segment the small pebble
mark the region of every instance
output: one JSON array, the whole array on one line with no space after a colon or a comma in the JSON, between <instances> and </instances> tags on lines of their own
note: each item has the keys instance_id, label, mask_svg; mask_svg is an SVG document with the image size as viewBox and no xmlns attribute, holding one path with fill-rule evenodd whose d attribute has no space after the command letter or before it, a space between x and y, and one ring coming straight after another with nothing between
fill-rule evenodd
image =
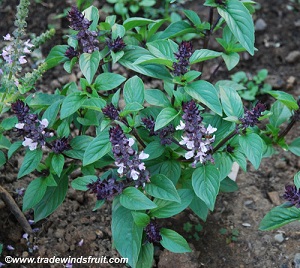
<instances>
[{"instance_id":1,"label":"small pebble","mask_svg":"<svg viewBox=\"0 0 300 268\"><path fill-rule=\"evenodd\" d=\"M251 227L251 224L247 223L243 223L241 224L245 227Z\"/></svg>"},{"instance_id":2,"label":"small pebble","mask_svg":"<svg viewBox=\"0 0 300 268\"><path fill-rule=\"evenodd\" d=\"M275 241L279 243L282 243L284 241L284 237L282 233L278 233L280 234L276 234L274 237Z\"/></svg>"},{"instance_id":3,"label":"small pebble","mask_svg":"<svg viewBox=\"0 0 300 268\"><path fill-rule=\"evenodd\" d=\"M294 268L300 268L300 253L296 253L294 259Z\"/></svg>"},{"instance_id":4,"label":"small pebble","mask_svg":"<svg viewBox=\"0 0 300 268\"><path fill-rule=\"evenodd\" d=\"M300 59L300 51L291 51L286 57L286 59L285 57L286 62L290 63L294 63Z\"/></svg>"},{"instance_id":5,"label":"small pebble","mask_svg":"<svg viewBox=\"0 0 300 268\"><path fill-rule=\"evenodd\" d=\"M255 23L255 30L258 31L264 31L267 27L267 25L265 21L261 18L259 18Z\"/></svg>"}]
</instances>

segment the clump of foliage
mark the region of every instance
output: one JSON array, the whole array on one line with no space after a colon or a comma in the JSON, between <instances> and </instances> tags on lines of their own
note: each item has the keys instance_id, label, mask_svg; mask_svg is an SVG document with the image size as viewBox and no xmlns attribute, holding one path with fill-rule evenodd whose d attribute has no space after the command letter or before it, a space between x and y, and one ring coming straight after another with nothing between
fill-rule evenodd
<instances>
[{"instance_id":1,"label":"clump of foliage","mask_svg":"<svg viewBox=\"0 0 300 268\"><path fill-rule=\"evenodd\" d=\"M86 7L82 12L76 7L71 7L67 17L71 28L67 43L53 47L45 62L43 70L62 64L67 73L71 73L75 66L80 69L82 76L79 82L69 82L52 93L34 92L34 81L26 82L18 75L19 66L24 61L23 52L18 45L10 60L6 60L8 49L1 53L6 62L2 67L1 81L10 84L1 90L1 113L10 112L11 116L0 123L1 131L2 166L19 150L24 151L25 155L18 174L19 179L37 170L40 175L29 183L24 196L23 211L33 209L35 223L51 215L65 199L71 175L74 171L80 170L82 175L70 181L73 189L91 192L97 199L94 210L99 209L106 202L112 202L112 237L116 248L122 256L129 259L129 265L133 267L151 267L155 243L175 253L190 252L190 248L186 240L175 231L164 227L162 219L167 219L189 208L204 221L213 209L219 191L229 192L236 189L238 185L228 178L233 162L237 162L243 170L247 171L247 159L258 170L262 158L274 154L275 144L299 154L299 138L287 145L284 138L299 119L299 103L288 93L282 91L264 90L276 99L269 110L263 103L254 101L250 109L245 109L238 91L241 86L232 80L206 81L200 77L207 61L216 59L224 62L229 71L238 64L240 51L254 55L254 27L251 14L253 1L225 0L206 0L203 6L208 12L207 18L201 18L193 10L185 10L183 19L175 22L168 22L162 19L155 20L133 16L119 23L113 15L100 20L98 8L92 6ZM216 32L220 32L222 37L216 39L220 45L218 50L209 50L209 40L214 37ZM147 78L161 81L159 88L147 88L144 82ZM188 34L202 40L201 45L185 39ZM118 72L120 66L128 70L127 74ZM14 45L22 36L14 35ZM9 136L14 136L14 142L10 143ZM289 120L287 128L281 125ZM24 44L28 50L32 46ZM292 187L289 192L297 191Z\"/></svg>"}]
</instances>

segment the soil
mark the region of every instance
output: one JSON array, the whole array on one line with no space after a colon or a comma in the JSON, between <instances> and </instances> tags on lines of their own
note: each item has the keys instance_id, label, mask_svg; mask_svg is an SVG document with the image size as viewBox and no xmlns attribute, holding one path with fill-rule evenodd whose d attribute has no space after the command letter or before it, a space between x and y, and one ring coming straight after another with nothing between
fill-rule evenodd
<instances>
[{"instance_id":1,"label":"soil","mask_svg":"<svg viewBox=\"0 0 300 268\"><path fill-rule=\"evenodd\" d=\"M300 159L288 152L278 149L278 154L263 160L257 171L249 164L247 173L240 170L236 179L240 189L233 193L222 194L218 195L215 212L211 213L205 223L200 220L188 209L164 224L185 236L194 251L188 254L174 254L156 247L154 267L223 267L227 268L246 267L274 267L287 268L296 267L294 261L300 251L300 223L296 222L271 232L258 231L259 222L270 209L283 201L282 196L285 185L291 183L294 175L300 168ZM0 202L0 243L5 244L0 261L4 264L4 256L25 257L30 256L39 257L74 257L87 256L99 257L103 256L112 257L120 256L112 246L110 226L111 216L110 204L106 204L99 210L92 212L96 199L90 194L75 191L70 187L66 199L59 209L46 219L32 225L37 231L27 240L22 237L24 233L14 217L7 208ZM300 6L294 3L294 8L288 8L289 1L274 0L270 1L258 0L259 6L254 16L256 24L256 46L258 50L252 58L243 53L241 62L231 73L241 70L253 75L260 69L265 68L269 71L268 82L276 89L290 92L297 98L300 94ZM47 29L49 23L57 26L57 35L41 50L45 57L52 46L64 43L64 36L67 26L66 19L52 20L53 15L61 14L71 4L57 0L43 2L32 1L28 23L28 33L40 34ZM16 176L23 157L19 156L11 159L1 171L0 184L6 188L21 207L22 199L16 192L20 189L25 188L33 178L29 176L17 181ZM77 80L76 76L65 73L60 66L45 74L39 84L39 89L51 91L60 86L66 81ZM0 37L12 32L16 6L16 1L3 0L0 6ZM206 16L208 10L202 10L200 5L187 0L186 6ZM299 135L299 123L288 134L287 140L291 141ZM222 66L214 79L228 78L228 73ZM40 266L27 264L22 266L6 266L11 267L62 267L63 265L48 265ZM126 267L123 265L103 265L101 267ZM33 215L29 212L25 214L28 219L32 219ZM8 245L14 246L14 250L7 250ZM204 227L199 229L199 223ZM96 265L88 267L100 267Z\"/></svg>"}]
</instances>

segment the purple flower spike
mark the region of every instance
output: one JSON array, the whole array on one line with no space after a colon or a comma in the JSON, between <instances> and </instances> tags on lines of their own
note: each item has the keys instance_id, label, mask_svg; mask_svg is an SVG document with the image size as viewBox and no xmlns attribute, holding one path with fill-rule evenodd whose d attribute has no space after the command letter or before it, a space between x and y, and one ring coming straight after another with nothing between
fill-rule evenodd
<instances>
[{"instance_id":1,"label":"purple flower spike","mask_svg":"<svg viewBox=\"0 0 300 268\"><path fill-rule=\"evenodd\" d=\"M84 15L80 12L76 6L72 6L71 10L68 13L67 18L70 23L70 28L77 31L83 30L87 30L91 24L91 23L88 19L84 18Z\"/></svg>"},{"instance_id":2,"label":"purple flower spike","mask_svg":"<svg viewBox=\"0 0 300 268\"><path fill-rule=\"evenodd\" d=\"M115 196L121 193L123 189L124 185L122 182L118 182L113 178L108 178L107 180L103 180L103 181L99 179L96 181L88 184L87 187L91 192L91 193L95 193L97 196L97 200L112 200L114 196Z\"/></svg>"},{"instance_id":3,"label":"purple flower spike","mask_svg":"<svg viewBox=\"0 0 300 268\"><path fill-rule=\"evenodd\" d=\"M300 208L300 188L298 191L296 186L288 185L286 186L285 187L285 195L284 193L283 198L290 202L290 203L298 208Z\"/></svg>"},{"instance_id":4,"label":"purple flower spike","mask_svg":"<svg viewBox=\"0 0 300 268\"><path fill-rule=\"evenodd\" d=\"M148 118L142 118L142 121L146 128L150 131L149 135L152 136L158 136L160 139L160 143L163 145L170 145L172 142L172 135L174 134L175 130L174 126L173 125L169 125L159 130L155 131L154 132L155 122L152 116Z\"/></svg>"},{"instance_id":5,"label":"purple flower spike","mask_svg":"<svg viewBox=\"0 0 300 268\"><path fill-rule=\"evenodd\" d=\"M112 120L118 120L119 118L119 111L117 110L113 104L109 104L103 108L102 109L103 114Z\"/></svg>"},{"instance_id":6,"label":"purple flower spike","mask_svg":"<svg viewBox=\"0 0 300 268\"><path fill-rule=\"evenodd\" d=\"M255 107L253 109L246 111L243 118L240 118L240 120L244 128L251 127L255 126L259 121L258 119L261 115L266 109L265 105L261 103L257 103Z\"/></svg>"},{"instance_id":7,"label":"purple flower spike","mask_svg":"<svg viewBox=\"0 0 300 268\"><path fill-rule=\"evenodd\" d=\"M126 44L125 44L123 39L122 38L118 36L117 38L113 40L111 39L107 40L107 42L108 48L114 52L116 52L120 51L125 48Z\"/></svg>"},{"instance_id":8,"label":"purple flower spike","mask_svg":"<svg viewBox=\"0 0 300 268\"><path fill-rule=\"evenodd\" d=\"M121 127L118 125L111 128L109 132L110 140L112 144L112 149L115 159L115 163L118 168L117 172L119 173L120 177L124 177L129 180L134 180L136 187L140 186L144 187L146 182L150 182L149 176L149 172L146 168L144 164L141 160L146 159L150 156L142 151L139 155L132 147L135 141L131 138L127 138L124 133Z\"/></svg>"},{"instance_id":9,"label":"purple flower spike","mask_svg":"<svg viewBox=\"0 0 300 268\"><path fill-rule=\"evenodd\" d=\"M54 153L59 154L65 151L65 150L69 150L70 148L70 146L67 138L63 137L64 138L58 139L56 140L51 143L52 147L53 148L51 148Z\"/></svg>"},{"instance_id":10,"label":"purple flower spike","mask_svg":"<svg viewBox=\"0 0 300 268\"><path fill-rule=\"evenodd\" d=\"M173 66L172 64L173 70L173 74L176 76L180 76L185 74L189 69L189 59L193 53L193 49L192 44L190 41L182 41L180 45L177 53L174 53L175 57L177 60L177 62L173 62Z\"/></svg>"},{"instance_id":11,"label":"purple flower spike","mask_svg":"<svg viewBox=\"0 0 300 268\"><path fill-rule=\"evenodd\" d=\"M162 237L160 233L160 229L157 224L157 223L152 221L145 227L146 239L149 243L153 243L155 242L157 243L161 241L162 239Z\"/></svg>"},{"instance_id":12,"label":"purple flower spike","mask_svg":"<svg viewBox=\"0 0 300 268\"><path fill-rule=\"evenodd\" d=\"M211 154L212 150L212 144L216 138L212 135L217 129L210 125L206 128L202 123L203 118L201 117L200 112L195 102L192 100L183 104L183 109L184 113L182 117L183 121L180 121L180 125L176 127L176 130L184 130L184 134L182 137L183 140L179 142L181 145L185 145L189 151L185 155L185 159L194 159L192 166L195 167L198 162L203 163L207 161L214 161Z\"/></svg>"}]
</instances>

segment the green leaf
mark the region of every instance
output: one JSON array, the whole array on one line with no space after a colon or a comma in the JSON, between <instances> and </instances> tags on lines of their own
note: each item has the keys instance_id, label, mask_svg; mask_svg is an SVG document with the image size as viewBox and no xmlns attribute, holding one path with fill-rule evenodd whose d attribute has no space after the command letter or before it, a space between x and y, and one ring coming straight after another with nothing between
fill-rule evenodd
<instances>
[{"instance_id":1,"label":"green leaf","mask_svg":"<svg viewBox=\"0 0 300 268\"><path fill-rule=\"evenodd\" d=\"M173 61L168 59L162 58L157 58L151 55L145 55L143 56L142 56L135 61L134 64L137 65L142 64L140 65L153 64L157 64L164 65L171 68L173 63Z\"/></svg>"},{"instance_id":2,"label":"green leaf","mask_svg":"<svg viewBox=\"0 0 300 268\"><path fill-rule=\"evenodd\" d=\"M197 13L191 10L185 10L183 11L187 18L196 26L201 24L201 20Z\"/></svg>"},{"instance_id":3,"label":"green leaf","mask_svg":"<svg viewBox=\"0 0 300 268\"><path fill-rule=\"evenodd\" d=\"M52 48L45 61L47 65L47 69L53 68L54 67L64 62L69 60L69 58L65 56L65 53L68 47L68 45L57 45Z\"/></svg>"},{"instance_id":4,"label":"green leaf","mask_svg":"<svg viewBox=\"0 0 300 268\"><path fill-rule=\"evenodd\" d=\"M155 57L168 60L175 61L175 57L174 53L178 52L178 45L172 41L170 40L157 40L147 44L148 49Z\"/></svg>"},{"instance_id":5,"label":"green leaf","mask_svg":"<svg viewBox=\"0 0 300 268\"><path fill-rule=\"evenodd\" d=\"M190 205L189 206L196 215L204 221L206 221L209 211L209 210L206 204L200 198L195 195Z\"/></svg>"},{"instance_id":6,"label":"green leaf","mask_svg":"<svg viewBox=\"0 0 300 268\"><path fill-rule=\"evenodd\" d=\"M32 151L28 150L27 151L17 176L18 179L30 173L35 170L42 159L43 153L41 149L37 149Z\"/></svg>"},{"instance_id":7,"label":"green leaf","mask_svg":"<svg viewBox=\"0 0 300 268\"><path fill-rule=\"evenodd\" d=\"M97 200L94 207L92 211L94 212L95 211L101 208L105 202L105 200Z\"/></svg>"},{"instance_id":8,"label":"green leaf","mask_svg":"<svg viewBox=\"0 0 300 268\"><path fill-rule=\"evenodd\" d=\"M169 107L165 108L158 114L155 124L154 132L162 128L168 124L172 121L179 115L180 111L179 112L173 108Z\"/></svg>"},{"instance_id":9,"label":"green leaf","mask_svg":"<svg viewBox=\"0 0 300 268\"><path fill-rule=\"evenodd\" d=\"M243 116L244 112L243 103L240 96L239 95L234 88L228 86L220 85L219 90L220 88L220 97L222 105L224 111L227 116L236 116L239 118Z\"/></svg>"},{"instance_id":10,"label":"green leaf","mask_svg":"<svg viewBox=\"0 0 300 268\"><path fill-rule=\"evenodd\" d=\"M60 100L51 104L46 110L43 115L43 119L46 118L48 120L49 124L48 123L48 128L51 128L55 122L60 108L61 100Z\"/></svg>"},{"instance_id":11,"label":"green leaf","mask_svg":"<svg viewBox=\"0 0 300 268\"><path fill-rule=\"evenodd\" d=\"M221 103L220 103L217 91L213 85L208 82L203 80L198 80L200 81L196 81L189 84L184 88L186 92L187 93L192 97L204 104L208 107L213 111L219 115L222 115L222 110Z\"/></svg>"},{"instance_id":12,"label":"green leaf","mask_svg":"<svg viewBox=\"0 0 300 268\"><path fill-rule=\"evenodd\" d=\"M124 21L123 26L125 27L126 31L131 30L132 28L144 26L154 22L156 21L150 19L138 17L131 17L133 18L129 18Z\"/></svg>"},{"instance_id":13,"label":"green leaf","mask_svg":"<svg viewBox=\"0 0 300 268\"><path fill-rule=\"evenodd\" d=\"M160 174L164 175L173 182L174 185L176 185L181 175L181 167L179 163L177 161L173 160L167 160L169 161L164 161L161 165L159 172Z\"/></svg>"},{"instance_id":14,"label":"green leaf","mask_svg":"<svg viewBox=\"0 0 300 268\"><path fill-rule=\"evenodd\" d=\"M45 178L37 178L35 179L29 183L25 192L23 200L23 205L22 210L24 211L26 211L31 208L38 204L45 194L46 193L47 185L45 182Z\"/></svg>"},{"instance_id":15,"label":"green leaf","mask_svg":"<svg viewBox=\"0 0 300 268\"><path fill-rule=\"evenodd\" d=\"M83 92L77 91L79 92L75 91L77 92L73 92L66 97L63 101L60 114L60 118L63 119L71 115L77 111L81 107L84 102L86 98L86 96L81 93Z\"/></svg>"},{"instance_id":16,"label":"green leaf","mask_svg":"<svg viewBox=\"0 0 300 268\"><path fill-rule=\"evenodd\" d=\"M144 109L143 105L139 104L141 103L135 102L130 103L126 104L126 105L123 110L120 114L121 117L123 117L129 114L140 111L140 110Z\"/></svg>"},{"instance_id":17,"label":"green leaf","mask_svg":"<svg viewBox=\"0 0 300 268\"><path fill-rule=\"evenodd\" d=\"M171 24L157 37L160 39L166 39L184 35L184 34L191 33L195 33L198 31L188 23L184 21L179 21Z\"/></svg>"},{"instance_id":18,"label":"green leaf","mask_svg":"<svg viewBox=\"0 0 300 268\"><path fill-rule=\"evenodd\" d=\"M80 55L79 62L80 69L87 80L89 84L91 84L94 76L98 68L101 58L99 51L94 51L94 52L90 54L88 53L83 53Z\"/></svg>"},{"instance_id":19,"label":"green leaf","mask_svg":"<svg viewBox=\"0 0 300 268\"><path fill-rule=\"evenodd\" d=\"M130 212L132 213L133 218L136 225L140 227L145 227L149 224L150 220L150 218L147 214L140 212L134 211Z\"/></svg>"},{"instance_id":20,"label":"green leaf","mask_svg":"<svg viewBox=\"0 0 300 268\"><path fill-rule=\"evenodd\" d=\"M111 148L111 144L109 140L108 130L104 132L102 132L96 137L92 140L86 149L83 158L83 166L85 166L95 162L101 158L109 152L110 152Z\"/></svg>"},{"instance_id":21,"label":"green leaf","mask_svg":"<svg viewBox=\"0 0 300 268\"><path fill-rule=\"evenodd\" d=\"M150 104L155 106L166 107L171 106L170 101L162 91L157 89L149 89L145 90L145 100Z\"/></svg>"},{"instance_id":22,"label":"green leaf","mask_svg":"<svg viewBox=\"0 0 300 268\"><path fill-rule=\"evenodd\" d=\"M152 209L157 207L157 205L144 195L141 191L134 187L129 187L124 190L123 191L120 197L120 201L121 205L128 209L135 210L141 210Z\"/></svg>"},{"instance_id":23,"label":"green leaf","mask_svg":"<svg viewBox=\"0 0 300 268\"><path fill-rule=\"evenodd\" d=\"M300 220L300 209L295 207L291 207L287 208L283 206L277 206L269 211L260 223L259 228L259 230L264 231L274 230L275 229L280 227L297 220Z\"/></svg>"},{"instance_id":24,"label":"green leaf","mask_svg":"<svg viewBox=\"0 0 300 268\"><path fill-rule=\"evenodd\" d=\"M151 210L150 215L152 217L162 218L166 218L171 217L179 213L189 206L193 198L193 192L189 189L179 189L178 192L179 196L181 200L181 203L176 202L172 201L168 201L161 199L156 198L155 197L154 202L155 204L156 202L157 208Z\"/></svg>"},{"instance_id":25,"label":"green leaf","mask_svg":"<svg viewBox=\"0 0 300 268\"><path fill-rule=\"evenodd\" d=\"M242 151L253 165L256 170L259 166L261 161L265 146L263 140L258 135L254 133L251 133L244 136L239 136L239 143L241 147Z\"/></svg>"},{"instance_id":26,"label":"green leaf","mask_svg":"<svg viewBox=\"0 0 300 268\"><path fill-rule=\"evenodd\" d=\"M136 267L148 268L152 268L153 261L154 255L154 247L152 243L146 243L142 245L138 260Z\"/></svg>"},{"instance_id":27,"label":"green leaf","mask_svg":"<svg viewBox=\"0 0 300 268\"><path fill-rule=\"evenodd\" d=\"M96 31L99 19L99 12L97 8L93 6L91 6L89 7L83 11L84 17L93 23L89 26L89 30Z\"/></svg>"},{"instance_id":28,"label":"green leaf","mask_svg":"<svg viewBox=\"0 0 300 268\"><path fill-rule=\"evenodd\" d=\"M52 158L51 163L53 169L58 176L60 176L61 172L62 172L65 160L63 155L61 154L54 154Z\"/></svg>"},{"instance_id":29,"label":"green leaf","mask_svg":"<svg viewBox=\"0 0 300 268\"><path fill-rule=\"evenodd\" d=\"M277 91L273 90L271 91L267 91L266 93L270 94L272 96L276 99L278 100L288 107L289 109L296 110L299 108L297 102L293 97L293 96L287 93L282 91Z\"/></svg>"},{"instance_id":30,"label":"green leaf","mask_svg":"<svg viewBox=\"0 0 300 268\"><path fill-rule=\"evenodd\" d=\"M16 124L18 123L18 120L16 116L11 117L5 118L4 121L3 119L0 125L0 128L3 128L4 130L8 130L12 129L15 125Z\"/></svg>"},{"instance_id":31,"label":"green leaf","mask_svg":"<svg viewBox=\"0 0 300 268\"><path fill-rule=\"evenodd\" d=\"M230 52L232 53L226 53L228 54L222 53L222 57L225 63L227 68L229 71L233 69L239 62L240 58L239 54L235 52Z\"/></svg>"},{"instance_id":32,"label":"green leaf","mask_svg":"<svg viewBox=\"0 0 300 268\"><path fill-rule=\"evenodd\" d=\"M13 154L22 146L22 142L24 141L16 141L18 142L14 142L9 148L7 155L8 159L10 159Z\"/></svg>"},{"instance_id":33,"label":"green leaf","mask_svg":"<svg viewBox=\"0 0 300 268\"><path fill-rule=\"evenodd\" d=\"M298 156L300 156L300 137L296 138L295 141L294 139L290 145L288 145L288 149L294 154Z\"/></svg>"},{"instance_id":34,"label":"green leaf","mask_svg":"<svg viewBox=\"0 0 300 268\"><path fill-rule=\"evenodd\" d=\"M4 153L2 152L4 151L0 151L0 167L4 165L6 162L6 158Z\"/></svg>"},{"instance_id":35,"label":"green leaf","mask_svg":"<svg viewBox=\"0 0 300 268\"><path fill-rule=\"evenodd\" d=\"M241 44L251 55L254 55L254 26L252 18L249 12L245 6L241 2L237 0L231 0L226 2L225 6L218 6L217 9L221 17L223 17L231 31Z\"/></svg>"},{"instance_id":36,"label":"green leaf","mask_svg":"<svg viewBox=\"0 0 300 268\"><path fill-rule=\"evenodd\" d=\"M133 63L142 56L149 55L151 55L149 51L141 47L135 46L128 46L123 57L119 60L119 63L125 67L134 71L154 78L163 79L163 80L171 82L172 78L170 72L164 66L153 64L141 65L137 65Z\"/></svg>"},{"instance_id":37,"label":"green leaf","mask_svg":"<svg viewBox=\"0 0 300 268\"><path fill-rule=\"evenodd\" d=\"M165 147L162 145L161 145L160 141L157 140L157 141L150 142L144 150L144 153L149 154L149 157L144 161L148 161L157 158L163 154L165 150Z\"/></svg>"},{"instance_id":38,"label":"green leaf","mask_svg":"<svg viewBox=\"0 0 300 268\"><path fill-rule=\"evenodd\" d=\"M88 190L87 185L90 183L97 181L98 177L94 175L85 175L87 176L79 177L75 179L71 182L71 185L73 189L82 191L86 191Z\"/></svg>"},{"instance_id":39,"label":"green leaf","mask_svg":"<svg viewBox=\"0 0 300 268\"><path fill-rule=\"evenodd\" d=\"M136 102L142 105L143 105L144 101L144 85L142 79L137 76L135 76L129 79L128 79L124 85L123 94L126 104Z\"/></svg>"},{"instance_id":40,"label":"green leaf","mask_svg":"<svg viewBox=\"0 0 300 268\"><path fill-rule=\"evenodd\" d=\"M87 108L92 110L102 112L102 108L104 108L106 104L106 103L103 99L99 98L88 98L90 99L85 99L84 103L82 105L83 108Z\"/></svg>"},{"instance_id":41,"label":"green leaf","mask_svg":"<svg viewBox=\"0 0 300 268\"><path fill-rule=\"evenodd\" d=\"M165 200L174 201L180 203L181 203L181 201L177 191L172 181L167 178L166 176L159 174L158 174L151 177L151 183L146 184L146 185L145 189L147 193L154 197L159 198Z\"/></svg>"},{"instance_id":42,"label":"green leaf","mask_svg":"<svg viewBox=\"0 0 300 268\"><path fill-rule=\"evenodd\" d=\"M186 240L180 235L176 232L172 230L165 228L161 228L160 233L162 237L162 239L160 242L161 245L168 250L175 253L181 253L190 252L192 251L189 246Z\"/></svg>"},{"instance_id":43,"label":"green leaf","mask_svg":"<svg viewBox=\"0 0 300 268\"><path fill-rule=\"evenodd\" d=\"M57 132L57 136L60 138L64 137L68 137L70 133L70 126L67 120L63 120L59 126L58 125Z\"/></svg>"},{"instance_id":44,"label":"green leaf","mask_svg":"<svg viewBox=\"0 0 300 268\"><path fill-rule=\"evenodd\" d=\"M207 49L201 49L199 50L195 50L193 54L192 55L189 60L191 65L192 64L193 64L204 61L218 57L222 55L222 53Z\"/></svg>"},{"instance_id":45,"label":"green leaf","mask_svg":"<svg viewBox=\"0 0 300 268\"><path fill-rule=\"evenodd\" d=\"M229 154L224 152L218 152L214 154L215 166L219 171L220 173L220 181L221 181L228 176L227 175L231 172L233 162Z\"/></svg>"},{"instance_id":46,"label":"green leaf","mask_svg":"<svg viewBox=\"0 0 300 268\"><path fill-rule=\"evenodd\" d=\"M128 258L128 264L132 267L137 267L136 265L141 248L142 240L143 227L140 227L135 224L131 211L119 205L114 207L112 211L112 238L114 242L116 248L122 257Z\"/></svg>"},{"instance_id":47,"label":"green leaf","mask_svg":"<svg viewBox=\"0 0 300 268\"><path fill-rule=\"evenodd\" d=\"M238 186L237 183L228 177L225 178L225 179L221 181L220 186L220 192L224 192L228 193L230 192L234 192L238 190Z\"/></svg>"},{"instance_id":48,"label":"green leaf","mask_svg":"<svg viewBox=\"0 0 300 268\"><path fill-rule=\"evenodd\" d=\"M210 164L199 167L193 172L192 179L192 185L195 192L198 197L204 201L208 208L212 211L213 211L217 195L219 191L220 183L220 173L218 169L214 166Z\"/></svg>"},{"instance_id":49,"label":"green leaf","mask_svg":"<svg viewBox=\"0 0 300 268\"><path fill-rule=\"evenodd\" d=\"M68 177L66 173L70 171L69 170L65 170L67 171L64 171L62 176L59 177L55 176L55 180L57 184L57 186L53 187L47 187L46 193L45 194L41 200L34 208L34 221L37 222L42 219L46 218L48 216L53 212L61 205L65 198L67 192L68 186Z\"/></svg>"},{"instance_id":50,"label":"green leaf","mask_svg":"<svg viewBox=\"0 0 300 268\"><path fill-rule=\"evenodd\" d=\"M93 139L91 136L83 135L79 136L77 136L70 141L70 145L72 149L70 150L65 151L64 154L68 156L76 159L83 160L84 152L85 154L86 149Z\"/></svg>"},{"instance_id":51,"label":"green leaf","mask_svg":"<svg viewBox=\"0 0 300 268\"><path fill-rule=\"evenodd\" d=\"M300 189L300 171L296 173L294 177L294 183L298 190Z\"/></svg>"},{"instance_id":52,"label":"green leaf","mask_svg":"<svg viewBox=\"0 0 300 268\"><path fill-rule=\"evenodd\" d=\"M280 101L276 101L276 102L272 104L270 111L272 112L272 114L269 118L270 123L275 127L275 128L280 126L281 124L285 122L290 118L292 114L290 110L281 102Z\"/></svg>"},{"instance_id":53,"label":"green leaf","mask_svg":"<svg viewBox=\"0 0 300 268\"><path fill-rule=\"evenodd\" d=\"M126 78L121 75L113 73L103 73L99 75L98 75L95 80L94 86L97 91L101 90L104 91L110 90L115 88L122 84L126 79Z\"/></svg>"}]
</instances>

